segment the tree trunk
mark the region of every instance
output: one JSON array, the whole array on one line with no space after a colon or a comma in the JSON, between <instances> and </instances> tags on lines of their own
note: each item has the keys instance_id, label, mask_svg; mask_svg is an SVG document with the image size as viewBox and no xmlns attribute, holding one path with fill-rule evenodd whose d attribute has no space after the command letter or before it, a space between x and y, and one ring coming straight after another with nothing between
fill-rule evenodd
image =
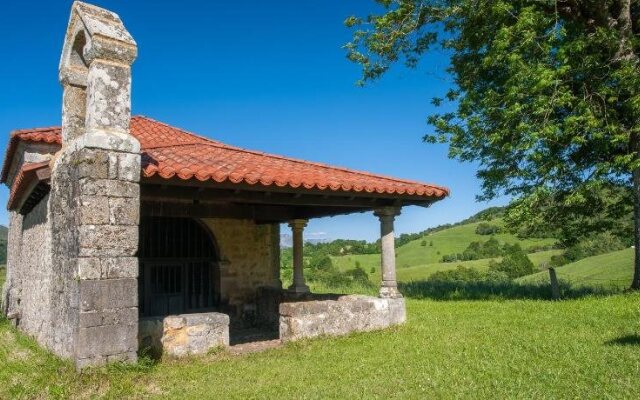
<instances>
[{"instance_id":1,"label":"tree trunk","mask_svg":"<svg viewBox=\"0 0 640 400\"><path fill-rule=\"evenodd\" d=\"M631 286L631 289L636 290L640 290L640 168L636 168L633 172L634 209L634 251L635 255L634 266L634 275Z\"/></svg>"},{"instance_id":2,"label":"tree trunk","mask_svg":"<svg viewBox=\"0 0 640 400\"><path fill-rule=\"evenodd\" d=\"M620 12L617 21L621 39L620 42L620 48L617 56L618 60L624 60L638 62L638 56L635 52L632 44L633 36L633 30L631 0L619 0L619 6ZM631 290L640 290L640 167L634 167L632 174L634 201L634 251L635 255L634 266L634 275L631 286ZM636 163L640 158L640 138L637 133L631 131L630 144L630 150L635 156Z\"/></svg>"}]
</instances>

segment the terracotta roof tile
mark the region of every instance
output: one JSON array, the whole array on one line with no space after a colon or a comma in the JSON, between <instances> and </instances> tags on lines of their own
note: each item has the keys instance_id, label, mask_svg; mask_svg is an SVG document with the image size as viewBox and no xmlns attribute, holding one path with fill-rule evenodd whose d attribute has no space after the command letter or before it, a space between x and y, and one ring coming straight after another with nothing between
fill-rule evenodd
<instances>
[{"instance_id":1,"label":"terracotta roof tile","mask_svg":"<svg viewBox=\"0 0 640 400\"><path fill-rule=\"evenodd\" d=\"M7 205L7 209L13 209L19 205L18 203L32 184L33 182L37 180L37 171L42 169L49 168L49 160L37 163L25 163L17 173L10 190L9 199Z\"/></svg>"},{"instance_id":2,"label":"terracotta roof tile","mask_svg":"<svg viewBox=\"0 0 640 400\"><path fill-rule=\"evenodd\" d=\"M444 187L331 166L324 164L279 156L232 146L194 134L142 116L132 117L131 132L140 142L142 150L142 178L158 176L165 179L174 179L223 182L241 184L298 188L302 187L306 189L363 193L374 193L390 195L435 198L441 198L449 195L449 190ZM2 182L6 181L9 165L18 142L22 140L60 144L60 127L16 131L12 133L2 173Z\"/></svg>"}]
</instances>

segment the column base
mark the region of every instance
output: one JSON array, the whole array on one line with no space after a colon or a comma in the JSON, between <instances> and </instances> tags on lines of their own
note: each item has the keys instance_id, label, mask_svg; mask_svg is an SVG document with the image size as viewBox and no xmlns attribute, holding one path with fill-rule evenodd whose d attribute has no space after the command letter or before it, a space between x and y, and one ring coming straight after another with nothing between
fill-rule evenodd
<instances>
[{"instance_id":1,"label":"column base","mask_svg":"<svg viewBox=\"0 0 640 400\"><path fill-rule=\"evenodd\" d=\"M310 287L304 284L295 284L295 283L290 286L287 289L289 292L299 294L310 293Z\"/></svg>"},{"instance_id":2,"label":"column base","mask_svg":"<svg viewBox=\"0 0 640 400\"><path fill-rule=\"evenodd\" d=\"M396 287L381 286L379 293L379 297L382 298L400 298L404 297L402 295Z\"/></svg>"}]
</instances>

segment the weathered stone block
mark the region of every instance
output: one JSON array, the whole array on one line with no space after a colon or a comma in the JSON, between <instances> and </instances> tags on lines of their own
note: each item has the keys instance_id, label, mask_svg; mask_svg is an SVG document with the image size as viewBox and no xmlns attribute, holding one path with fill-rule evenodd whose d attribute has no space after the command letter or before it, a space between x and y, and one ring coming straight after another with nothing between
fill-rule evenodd
<instances>
[{"instance_id":1,"label":"weathered stone block","mask_svg":"<svg viewBox=\"0 0 640 400\"><path fill-rule=\"evenodd\" d=\"M130 90L131 80L130 67L126 65L120 65L94 60L89 67L87 91L86 130L95 130L117 131L128 133L131 114L130 105Z\"/></svg>"},{"instance_id":2,"label":"weathered stone block","mask_svg":"<svg viewBox=\"0 0 640 400\"><path fill-rule=\"evenodd\" d=\"M108 279L127 278L138 278L139 264L137 257L118 257L116 258L106 258L101 260L101 266L103 271Z\"/></svg>"},{"instance_id":3,"label":"weathered stone block","mask_svg":"<svg viewBox=\"0 0 640 400\"><path fill-rule=\"evenodd\" d=\"M109 155L109 178L121 181L138 182L140 178L141 168L141 158L139 154L127 153L120 153L114 152Z\"/></svg>"},{"instance_id":4,"label":"weathered stone block","mask_svg":"<svg viewBox=\"0 0 640 400\"><path fill-rule=\"evenodd\" d=\"M229 346L229 318L226 314L214 313L200 313L198 314L186 314L173 316L141 319L139 323L139 342L141 348L151 348L156 352L163 353L171 357L181 357L196 354L204 354L213 348Z\"/></svg>"},{"instance_id":5,"label":"weathered stone block","mask_svg":"<svg viewBox=\"0 0 640 400\"><path fill-rule=\"evenodd\" d=\"M78 274L78 278L82 280L91 280L100 279L103 275L101 261L99 258L78 258L77 261Z\"/></svg>"},{"instance_id":6,"label":"weathered stone block","mask_svg":"<svg viewBox=\"0 0 640 400\"><path fill-rule=\"evenodd\" d=\"M110 280L80 280L79 285L80 307L81 311L101 311L109 309L132 308L137 307L138 303L137 279L112 279Z\"/></svg>"},{"instance_id":7,"label":"weathered stone block","mask_svg":"<svg viewBox=\"0 0 640 400\"><path fill-rule=\"evenodd\" d=\"M352 295L353 296L342 296L335 300L311 301L281 303L280 308L280 338L284 341L291 341L324 335L337 336L359 331L367 331L381 329L405 322L405 306L403 298L391 299Z\"/></svg>"},{"instance_id":8,"label":"weathered stone block","mask_svg":"<svg viewBox=\"0 0 640 400\"><path fill-rule=\"evenodd\" d=\"M136 203L127 198L110 198L108 201L108 205L107 209L109 214L109 223L116 225L139 225L140 209Z\"/></svg>"},{"instance_id":9,"label":"weathered stone block","mask_svg":"<svg viewBox=\"0 0 640 400\"><path fill-rule=\"evenodd\" d=\"M101 196L81 196L78 213L78 222L82 225L101 225L110 223L110 215L109 198Z\"/></svg>"},{"instance_id":10,"label":"weathered stone block","mask_svg":"<svg viewBox=\"0 0 640 400\"><path fill-rule=\"evenodd\" d=\"M86 178L81 180L80 179L81 194L84 195L107 196L113 198L138 198L140 194L139 184L132 182L121 181L109 179L92 179Z\"/></svg>"},{"instance_id":11,"label":"weathered stone block","mask_svg":"<svg viewBox=\"0 0 640 400\"><path fill-rule=\"evenodd\" d=\"M138 226L108 225L86 225L78 227L80 249L79 250L79 256L84 257L127 257L134 256L137 250L138 244Z\"/></svg>"},{"instance_id":12,"label":"weathered stone block","mask_svg":"<svg viewBox=\"0 0 640 400\"><path fill-rule=\"evenodd\" d=\"M103 151L94 151L87 149L82 149L70 155L68 161L71 165L75 165L78 179L86 178L99 179L107 179L109 173L108 154Z\"/></svg>"},{"instance_id":13,"label":"weathered stone block","mask_svg":"<svg viewBox=\"0 0 640 400\"><path fill-rule=\"evenodd\" d=\"M79 359L102 357L134 352L137 350L137 333L138 327L136 323L135 325L111 325L82 328L78 328L76 350L75 356Z\"/></svg>"}]
</instances>

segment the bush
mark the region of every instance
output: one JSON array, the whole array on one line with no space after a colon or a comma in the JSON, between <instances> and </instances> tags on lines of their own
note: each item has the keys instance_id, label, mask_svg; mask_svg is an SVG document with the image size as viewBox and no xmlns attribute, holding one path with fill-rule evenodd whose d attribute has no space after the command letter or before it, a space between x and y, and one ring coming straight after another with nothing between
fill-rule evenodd
<instances>
[{"instance_id":1,"label":"bush","mask_svg":"<svg viewBox=\"0 0 640 400\"><path fill-rule=\"evenodd\" d=\"M501 232L501 227L491 224L483 222L476 227L475 233L481 235L491 235L496 234Z\"/></svg>"},{"instance_id":2,"label":"bush","mask_svg":"<svg viewBox=\"0 0 640 400\"><path fill-rule=\"evenodd\" d=\"M426 247L427 245L427 244L426 240L422 240L420 244L421 244L422 247Z\"/></svg>"},{"instance_id":3,"label":"bush","mask_svg":"<svg viewBox=\"0 0 640 400\"><path fill-rule=\"evenodd\" d=\"M480 280L483 278L483 274L475 269L458 265L456 269L452 270L444 271L439 271L429 276L428 281L433 282L468 282Z\"/></svg>"},{"instance_id":4,"label":"bush","mask_svg":"<svg viewBox=\"0 0 640 400\"><path fill-rule=\"evenodd\" d=\"M465 249L463 253L453 254L446 255L442 257L442 262L450 262L474 260L489 258L498 257L504 254L504 247L501 247L497 239L493 237L485 242L473 242Z\"/></svg>"},{"instance_id":5,"label":"bush","mask_svg":"<svg viewBox=\"0 0 640 400\"><path fill-rule=\"evenodd\" d=\"M529 275L536 272L535 266L528 257L526 253L522 249L519 244L513 244L515 245L506 246L505 253L501 262L496 262L492 261L490 264L490 271L501 272L505 274L510 279L514 279L523 276Z\"/></svg>"},{"instance_id":6,"label":"bush","mask_svg":"<svg viewBox=\"0 0 640 400\"><path fill-rule=\"evenodd\" d=\"M317 270L327 270L332 269L333 265L331 258L328 256L316 256L311 259L309 263L309 267L312 269Z\"/></svg>"},{"instance_id":7,"label":"bush","mask_svg":"<svg viewBox=\"0 0 640 400\"><path fill-rule=\"evenodd\" d=\"M584 258L624 249L628 246L622 239L609 232L605 232L591 236L568 248L563 254L554 256L551 259L551 264L555 266L561 266Z\"/></svg>"},{"instance_id":8,"label":"bush","mask_svg":"<svg viewBox=\"0 0 640 400\"><path fill-rule=\"evenodd\" d=\"M365 270L360 267L358 267L347 271L344 273L349 277L350 277L352 282L362 286L366 286L371 284L369 277Z\"/></svg>"}]
</instances>

